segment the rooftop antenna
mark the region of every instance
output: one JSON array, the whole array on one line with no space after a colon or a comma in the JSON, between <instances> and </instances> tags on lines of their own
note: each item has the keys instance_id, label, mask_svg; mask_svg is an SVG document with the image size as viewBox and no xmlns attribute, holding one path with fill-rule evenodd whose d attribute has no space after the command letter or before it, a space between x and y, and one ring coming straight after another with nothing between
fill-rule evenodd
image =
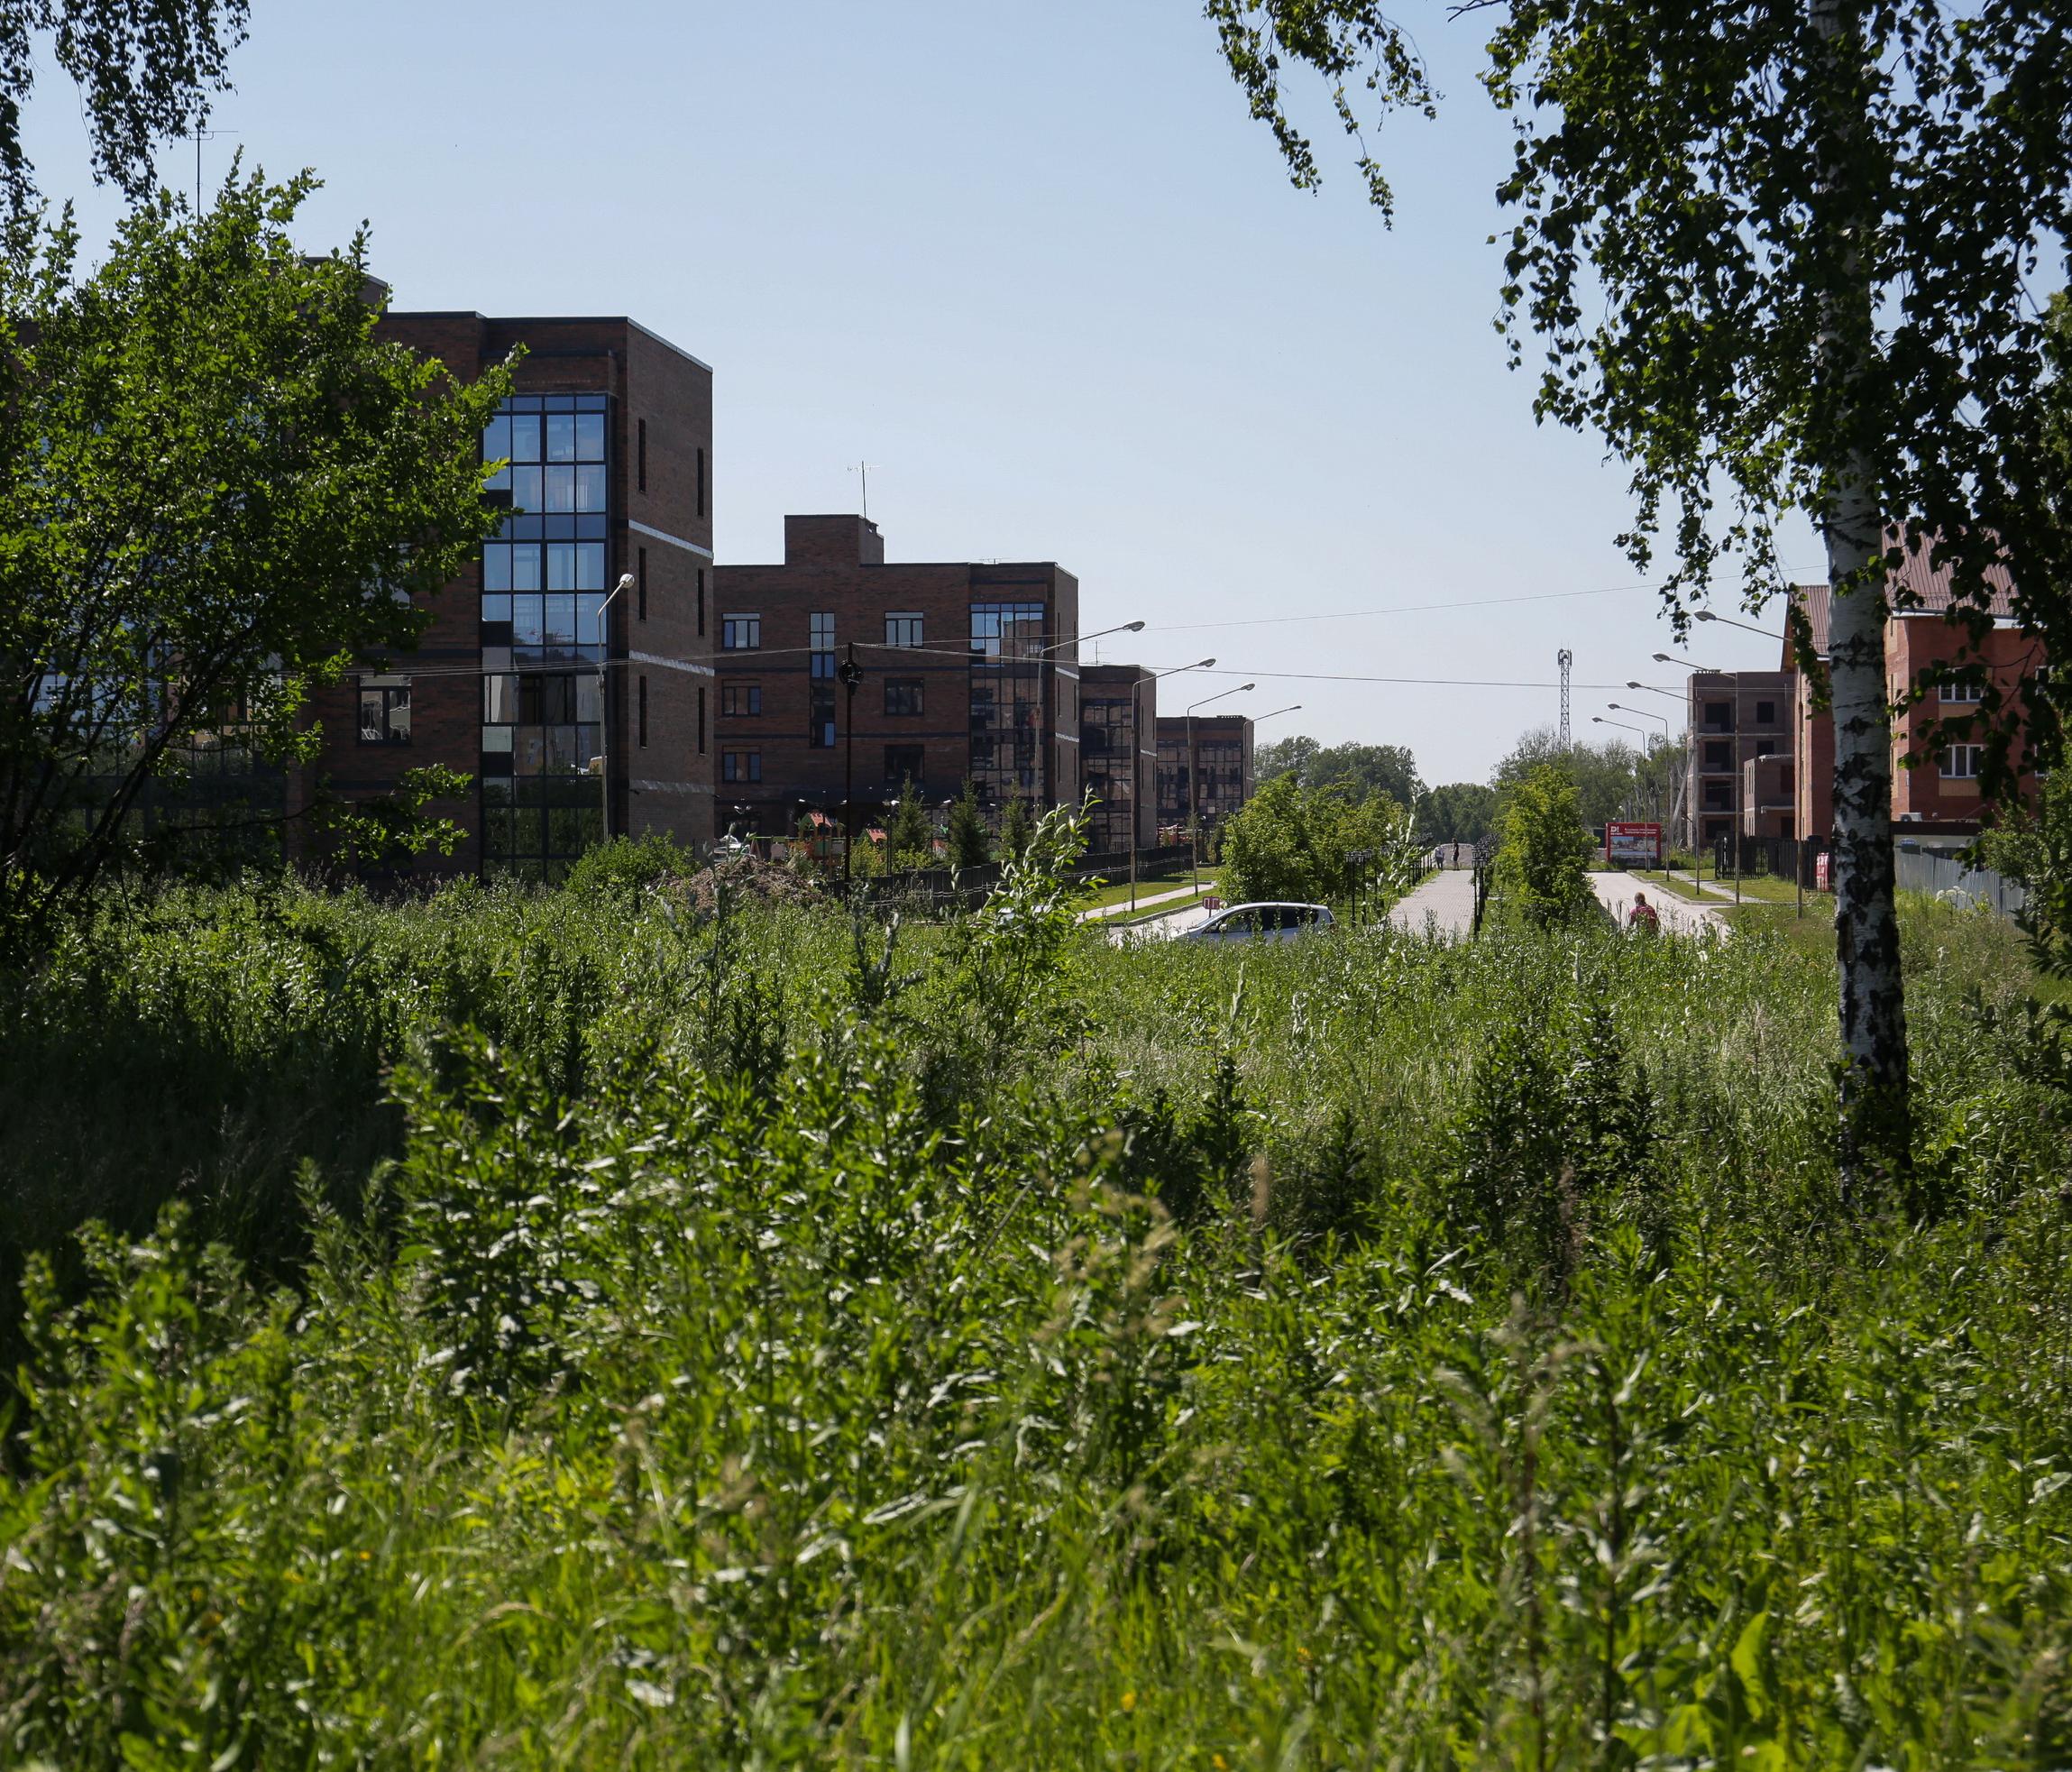
<instances>
[{"instance_id":1,"label":"rooftop antenna","mask_svg":"<svg viewBox=\"0 0 2072 1772\"><path fill-rule=\"evenodd\" d=\"M195 211L197 220L202 211L203 173L202 167L202 145L205 141L228 135L234 133L229 129L214 129L204 127L198 118L194 131L196 155Z\"/></svg>"},{"instance_id":2,"label":"rooftop antenna","mask_svg":"<svg viewBox=\"0 0 2072 1772\"><path fill-rule=\"evenodd\" d=\"M1564 647L1557 654L1560 679L1559 744L1564 753L1571 748L1571 676L1572 663L1572 652Z\"/></svg>"},{"instance_id":3,"label":"rooftop antenna","mask_svg":"<svg viewBox=\"0 0 2072 1772\"><path fill-rule=\"evenodd\" d=\"M868 462L860 462L851 467L850 471L859 474L861 491L862 515L865 520L868 521L867 485Z\"/></svg>"}]
</instances>

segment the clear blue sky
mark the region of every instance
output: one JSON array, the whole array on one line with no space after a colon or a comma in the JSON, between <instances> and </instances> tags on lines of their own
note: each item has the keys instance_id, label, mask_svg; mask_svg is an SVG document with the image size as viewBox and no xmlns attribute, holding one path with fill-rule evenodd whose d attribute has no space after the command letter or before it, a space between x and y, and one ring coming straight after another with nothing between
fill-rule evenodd
<instances>
[{"instance_id":1,"label":"clear blue sky","mask_svg":"<svg viewBox=\"0 0 2072 1772\"><path fill-rule=\"evenodd\" d=\"M1554 653L1571 647L1580 684L1678 682L1648 655L1673 647L1648 590L1478 609L1481 600L1636 583L1612 541L1630 513L1622 474L1592 439L1535 427L1529 375L1508 372L1492 322L1499 271L1493 187L1509 156L1509 133L1472 80L1486 25L1433 5L1418 28L1447 96L1436 124L1400 119L1373 140L1398 192L1397 227L1384 228L1321 108L1313 131L1333 175L1320 196L1291 189L1268 133L1250 120L1190 0L613 5L259 1L203 164L213 188L234 144L273 175L313 166L327 184L302 217L304 244L323 250L371 223L374 264L403 308L631 314L716 367L715 512L722 561L779 558L784 513L856 509L855 462L871 463L870 508L895 559L1054 558L1080 576L1083 631L1141 617L1151 628L1102 656L1167 666L1214 652L1224 669L1164 684L1165 707L1256 677L1259 690L1220 705L1255 713L1302 702L1260 733L1409 744L1427 781L1482 778L1524 729L1554 720ZM47 193L78 197L90 239L106 235L116 207L88 183L76 97L46 70L26 131ZM1775 647L1712 626L1691 656L1724 668L1772 666ZM1489 689L1279 680L1267 673L1510 679L1548 687ZM1195 626L1403 605L1439 605L1413 613L1265 626ZM1672 702L1583 687L1573 697L1579 731L1610 701ZM168 151L166 174L192 188L192 144ZM1810 576L1819 555L1802 532L1786 558Z\"/></svg>"}]
</instances>

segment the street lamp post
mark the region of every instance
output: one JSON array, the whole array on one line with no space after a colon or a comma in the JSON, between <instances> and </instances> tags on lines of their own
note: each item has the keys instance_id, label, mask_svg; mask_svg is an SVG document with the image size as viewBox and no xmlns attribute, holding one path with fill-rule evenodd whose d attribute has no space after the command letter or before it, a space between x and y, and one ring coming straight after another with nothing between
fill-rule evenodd
<instances>
[{"instance_id":1,"label":"street lamp post","mask_svg":"<svg viewBox=\"0 0 2072 1772\"><path fill-rule=\"evenodd\" d=\"M1731 627L1768 638L1781 641L1787 638L1784 634L1756 628L1749 624L1721 616L1709 611L1695 611L1694 619L1699 621L1714 622Z\"/></svg>"},{"instance_id":2,"label":"street lamp post","mask_svg":"<svg viewBox=\"0 0 2072 1772\"><path fill-rule=\"evenodd\" d=\"M1139 760L1142 753L1141 721L1141 689L1145 680L1155 682L1167 675L1215 667L1217 659L1212 656L1188 665L1135 677L1132 680L1131 757L1130 905L1132 914L1136 907L1138 879L1138 840L1141 815ZM1156 736L1154 732L1152 786L1154 811L1154 835L1156 831L1157 755Z\"/></svg>"},{"instance_id":3,"label":"street lamp post","mask_svg":"<svg viewBox=\"0 0 2072 1772\"><path fill-rule=\"evenodd\" d=\"M1139 632L1146 626L1145 620L1138 620L1086 635L1076 635L1034 649L1028 656L1041 657L1051 652L1119 632Z\"/></svg>"},{"instance_id":4,"label":"street lamp post","mask_svg":"<svg viewBox=\"0 0 2072 1772\"><path fill-rule=\"evenodd\" d=\"M1190 869L1194 889L1198 895L1199 832L1198 828L1198 770L1194 735L1194 715L1196 709L1235 694L1251 692L1256 688L1256 683L1247 683L1192 704L1186 709L1187 743L1189 771L1189 813Z\"/></svg>"},{"instance_id":5,"label":"street lamp post","mask_svg":"<svg viewBox=\"0 0 2072 1772\"><path fill-rule=\"evenodd\" d=\"M610 651L610 609L616 597L635 586L634 574L624 573L600 607L600 659L598 672L600 693L601 775L603 840L608 844L611 838L610 785L610 715L608 671Z\"/></svg>"}]
</instances>

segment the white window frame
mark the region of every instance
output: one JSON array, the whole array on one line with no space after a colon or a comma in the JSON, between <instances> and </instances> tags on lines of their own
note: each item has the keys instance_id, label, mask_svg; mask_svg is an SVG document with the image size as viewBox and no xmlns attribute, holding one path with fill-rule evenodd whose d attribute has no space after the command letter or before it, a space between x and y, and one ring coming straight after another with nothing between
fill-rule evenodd
<instances>
[{"instance_id":1,"label":"white window frame","mask_svg":"<svg viewBox=\"0 0 2072 1772\"><path fill-rule=\"evenodd\" d=\"M1945 748L1938 756L1938 773L1941 779L1976 781L1978 777L1982 746L1976 744L1953 744Z\"/></svg>"}]
</instances>

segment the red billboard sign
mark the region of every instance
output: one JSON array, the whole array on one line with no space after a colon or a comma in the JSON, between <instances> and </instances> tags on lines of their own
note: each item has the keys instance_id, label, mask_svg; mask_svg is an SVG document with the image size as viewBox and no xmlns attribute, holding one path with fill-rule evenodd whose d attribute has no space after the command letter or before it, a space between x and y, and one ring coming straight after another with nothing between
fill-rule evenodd
<instances>
[{"instance_id":1,"label":"red billboard sign","mask_svg":"<svg viewBox=\"0 0 2072 1772\"><path fill-rule=\"evenodd\" d=\"M1608 864L1659 866L1662 858L1662 827L1659 822L1608 822L1605 830L1605 854Z\"/></svg>"}]
</instances>

